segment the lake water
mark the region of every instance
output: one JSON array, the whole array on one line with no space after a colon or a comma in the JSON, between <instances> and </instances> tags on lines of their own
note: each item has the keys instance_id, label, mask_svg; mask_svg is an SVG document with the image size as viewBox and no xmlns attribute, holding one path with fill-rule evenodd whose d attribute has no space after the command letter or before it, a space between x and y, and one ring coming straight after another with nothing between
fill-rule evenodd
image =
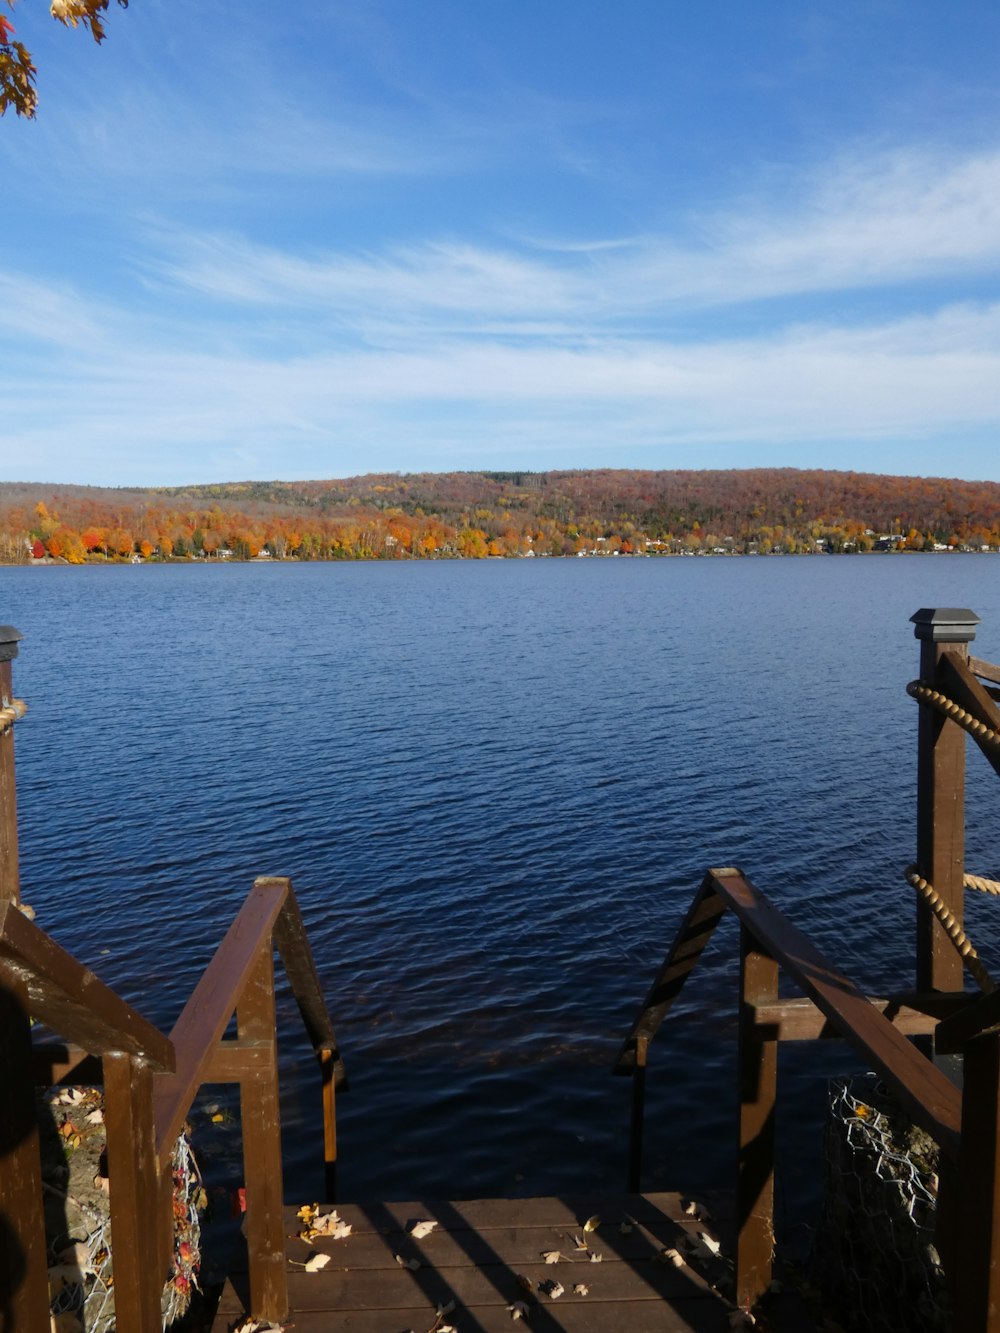
<instances>
[{"instance_id":1,"label":"lake water","mask_svg":"<svg viewBox=\"0 0 1000 1333\"><path fill-rule=\"evenodd\" d=\"M857 981L874 989L911 983L914 905L900 872L914 850L916 706L903 692L919 660L909 616L921 606L971 606L983 619L974 652L1000 660L1000 558L920 556L100 567L0 570L0 617L25 633L14 684L31 709L17 730L22 880L41 924L161 1026L168 1029L257 873L293 875L353 1087L340 1103L342 1197L358 1199L619 1188L624 1178L629 1083L609 1074L619 1044L707 865L738 863ZM736 927L725 925L651 1052L645 1184L695 1189L731 1180ZM314 1197L320 1148L315 1067L287 995L281 1006L289 1198ZM827 1072L854 1066L835 1044L783 1052L782 1133L790 1148L787 1189L808 1189ZM970 745L969 869L1000 871L996 778ZM970 902L971 930L988 959L997 933L996 904Z\"/></svg>"}]
</instances>

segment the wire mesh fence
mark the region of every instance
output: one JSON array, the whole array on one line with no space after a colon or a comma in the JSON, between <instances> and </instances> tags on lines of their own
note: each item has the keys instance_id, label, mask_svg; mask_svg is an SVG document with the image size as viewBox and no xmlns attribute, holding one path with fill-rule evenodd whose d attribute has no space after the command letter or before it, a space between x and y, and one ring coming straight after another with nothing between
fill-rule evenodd
<instances>
[{"instance_id":1,"label":"wire mesh fence","mask_svg":"<svg viewBox=\"0 0 1000 1333\"><path fill-rule=\"evenodd\" d=\"M951 1326L947 1288L935 1242L938 1152L935 1142L901 1112L874 1073L832 1081L825 1144L826 1195L810 1265L812 1280L836 1306L847 1327L867 1333L949 1333Z\"/></svg>"}]
</instances>

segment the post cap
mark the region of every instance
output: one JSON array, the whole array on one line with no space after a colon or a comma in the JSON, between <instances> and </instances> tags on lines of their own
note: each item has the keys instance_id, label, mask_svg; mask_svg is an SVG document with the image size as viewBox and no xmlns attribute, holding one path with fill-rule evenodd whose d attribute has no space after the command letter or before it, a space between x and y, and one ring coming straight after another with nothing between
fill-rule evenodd
<instances>
[{"instance_id":1,"label":"post cap","mask_svg":"<svg viewBox=\"0 0 1000 1333\"><path fill-rule=\"evenodd\" d=\"M0 630L0 663L12 660L18 655L17 643L24 637L15 627L8 625L1 625Z\"/></svg>"},{"instance_id":2,"label":"post cap","mask_svg":"<svg viewBox=\"0 0 1000 1333\"><path fill-rule=\"evenodd\" d=\"M915 627L914 633L918 640L942 643L967 643L975 640L976 626L981 622L979 617L970 609L948 608L921 608L910 619Z\"/></svg>"}]
</instances>

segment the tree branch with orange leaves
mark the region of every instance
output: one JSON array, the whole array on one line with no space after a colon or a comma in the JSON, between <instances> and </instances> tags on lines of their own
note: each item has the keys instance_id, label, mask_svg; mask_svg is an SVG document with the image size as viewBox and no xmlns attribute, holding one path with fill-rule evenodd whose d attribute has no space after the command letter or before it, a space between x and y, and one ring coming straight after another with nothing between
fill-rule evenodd
<instances>
[{"instance_id":1,"label":"tree branch with orange leaves","mask_svg":"<svg viewBox=\"0 0 1000 1333\"><path fill-rule=\"evenodd\" d=\"M36 69L30 53L21 41L16 40L14 24L0 12L0 116L12 107L19 117L34 118L37 105L37 94L35 88ZM97 43L105 38L103 15L109 6L110 0L51 0L50 11L53 18L67 27L85 27ZM12 13L16 0L0 0ZM126 8L129 0L116 0L121 7Z\"/></svg>"}]
</instances>

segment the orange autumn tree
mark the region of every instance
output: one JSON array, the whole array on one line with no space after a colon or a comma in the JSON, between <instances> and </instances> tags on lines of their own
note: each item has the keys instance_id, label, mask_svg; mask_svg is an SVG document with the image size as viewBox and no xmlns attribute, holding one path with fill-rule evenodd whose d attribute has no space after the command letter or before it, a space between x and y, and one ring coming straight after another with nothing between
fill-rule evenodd
<instances>
[{"instance_id":1,"label":"orange autumn tree","mask_svg":"<svg viewBox=\"0 0 1000 1333\"><path fill-rule=\"evenodd\" d=\"M35 89L36 70L29 51L15 36L14 23L0 12L0 116L11 106L19 117L34 118L37 105L37 95ZM89 31L96 42L100 43L105 36L102 16L109 6L110 0L50 0L51 16L65 26L82 26ZM17 0L0 0L12 13ZM128 0L116 0L122 8L127 8Z\"/></svg>"}]
</instances>

